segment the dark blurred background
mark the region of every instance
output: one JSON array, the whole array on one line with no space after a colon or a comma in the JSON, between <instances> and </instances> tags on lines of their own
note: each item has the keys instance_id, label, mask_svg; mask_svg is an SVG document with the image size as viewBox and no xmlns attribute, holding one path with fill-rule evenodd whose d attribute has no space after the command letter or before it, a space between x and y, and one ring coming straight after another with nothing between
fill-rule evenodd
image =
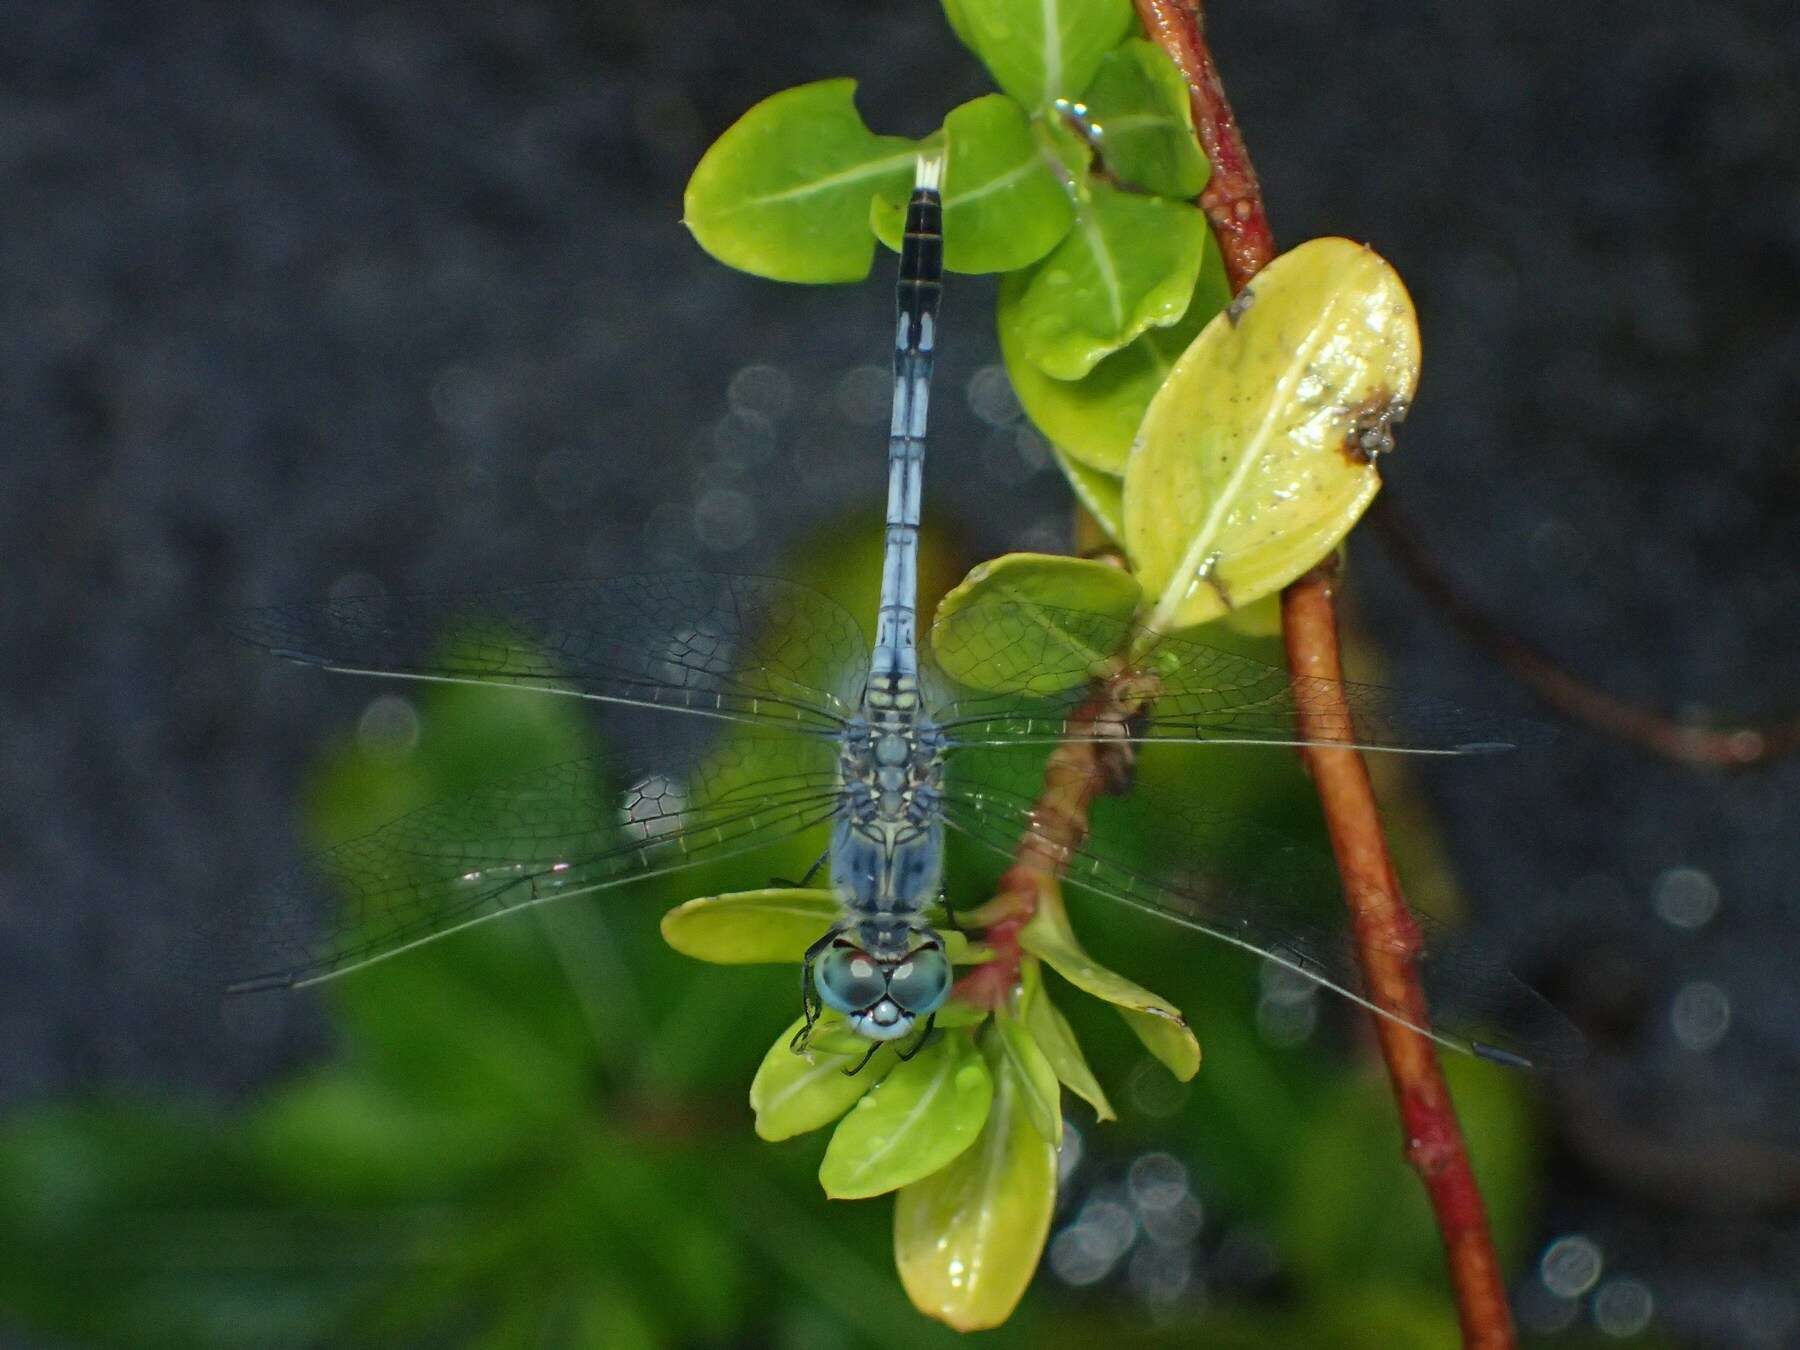
<instances>
[{"instance_id":1,"label":"dark blurred background","mask_svg":"<svg viewBox=\"0 0 1800 1350\"><path fill-rule=\"evenodd\" d=\"M354 726L374 693L240 659L218 637L232 607L355 590L466 587L674 566L777 572L868 527L879 500L889 283L884 262L862 288L791 289L733 274L704 256L679 224L681 188L704 146L754 101L793 83L851 73L873 127L918 136L986 83L929 3L919 3L100 4L0 5L0 539L6 566L0 689L0 1108L15 1113L95 1091L233 1100L321 1056L331 1036L314 1002L226 1019L169 973L197 914L265 886L300 855L293 802L321 742ZM1698 721L1755 722L1793 715L1800 686L1800 26L1786 2L1493 5L1256 2L1214 5L1213 40L1283 243L1332 232L1371 241L1407 278L1422 314L1426 379L1386 479L1418 542L1469 598L1573 671L1634 702ZM1530 1085L1544 1140L1516 1284L1523 1322L1545 1338L1743 1347L1800 1346L1800 765L1788 761L1732 773L1675 767L1566 723L1554 748L1418 776L1474 915L1603 1051L1591 1072ZM1069 546L1070 499L1052 464L994 402L991 282L959 279L948 303L927 505L959 566L1008 548ZM1362 533L1351 550L1352 602L1388 682L1535 710Z\"/></svg>"}]
</instances>

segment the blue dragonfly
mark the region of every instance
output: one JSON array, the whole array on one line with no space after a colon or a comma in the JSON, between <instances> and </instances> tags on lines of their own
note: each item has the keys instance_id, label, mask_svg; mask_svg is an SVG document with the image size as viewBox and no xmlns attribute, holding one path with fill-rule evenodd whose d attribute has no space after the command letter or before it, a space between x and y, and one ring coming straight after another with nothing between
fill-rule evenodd
<instances>
[{"instance_id":1,"label":"blue dragonfly","mask_svg":"<svg viewBox=\"0 0 1800 1350\"><path fill-rule=\"evenodd\" d=\"M247 944L262 967L230 987L239 991L316 984L514 911L741 854L808 832L826 832L823 865L842 912L805 955L802 989L807 1028L828 1008L873 1045L926 1032L952 989L951 959L931 918L944 895L946 830L1009 856L1027 839L1054 853L1075 885L1242 949L1456 1049L1519 1065L1561 1058L1561 1020L1496 961L1424 920L1434 1024L1417 1026L1370 1000L1361 987L1341 907L1308 906L1295 897L1336 889L1330 859L1219 810L1184 802L1158 814L1158 828L1191 859L1251 855L1250 875L1163 874L1096 836L1072 844L1035 802L1031 779L1050 745L1101 742L1108 774L1138 746L1297 747L1318 736L1372 750L1455 756L1505 748L1512 728L1431 700L1379 688L1296 679L1282 669L1174 636L1153 639L1120 618L997 599L972 603L921 657L916 591L923 455L942 272L941 157L922 156L908 207L899 270L883 572L872 645L850 613L814 591L777 579L675 572L548 584L482 595L355 597L247 611L233 626L240 639L290 661L361 675L522 688L728 724L732 732L682 777L637 776L615 755L557 764L415 812L318 855L249 908L267 920ZM334 919L320 923L313 898L321 882L342 900ZM1089 692L1108 683L1118 693L1097 717Z\"/></svg>"}]
</instances>

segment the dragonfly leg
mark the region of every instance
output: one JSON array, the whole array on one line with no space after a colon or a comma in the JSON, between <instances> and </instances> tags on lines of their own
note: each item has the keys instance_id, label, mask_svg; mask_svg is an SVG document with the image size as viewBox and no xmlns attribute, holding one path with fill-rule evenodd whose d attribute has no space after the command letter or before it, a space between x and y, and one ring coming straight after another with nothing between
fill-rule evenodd
<instances>
[{"instance_id":1,"label":"dragonfly leg","mask_svg":"<svg viewBox=\"0 0 1800 1350\"><path fill-rule=\"evenodd\" d=\"M898 1058L903 1062L910 1060L924 1048L933 1034L936 1017L935 1012L929 1016L923 1029L908 1050L899 1052ZM862 1071L881 1047L882 1042L871 1042L869 1049L856 1065L843 1071L846 1076L854 1076Z\"/></svg>"},{"instance_id":2,"label":"dragonfly leg","mask_svg":"<svg viewBox=\"0 0 1800 1350\"><path fill-rule=\"evenodd\" d=\"M881 1047L881 1042L871 1041L867 1053L853 1066L842 1071L845 1076L854 1076L862 1071Z\"/></svg>"},{"instance_id":3,"label":"dragonfly leg","mask_svg":"<svg viewBox=\"0 0 1800 1350\"><path fill-rule=\"evenodd\" d=\"M930 1039L934 1030L936 1014L934 1013L929 1016L921 1033L908 1050L899 1053L899 1059L903 1062L907 1061L914 1057L923 1049Z\"/></svg>"},{"instance_id":4,"label":"dragonfly leg","mask_svg":"<svg viewBox=\"0 0 1800 1350\"><path fill-rule=\"evenodd\" d=\"M802 983L803 1024L790 1041L790 1048L796 1055L804 1052L820 1015L820 1005L810 965L803 967Z\"/></svg>"},{"instance_id":5,"label":"dragonfly leg","mask_svg":"<svg viewBox=\"0 0 1800 1350\"><path fill-rule=\"evenodd\" d=\"M945 917L945 925L954 932L967 934L950 902L947 888L939 890L938 902L942 909Z\"/></svg>"},{"instance_id":6,"label":"dragonfly leg","mask_svg":"<svg viewBox=\"0 0 1800 1350\"><path fill-rule=\"evenodd\" d=\"M800 880L796 881L787 878L775 877L770 879L771 885L795 889L804 889L809 887L813 879L827 860L829 854L828 850L819 855Z\"/></svg>"},{"instance_id":7,"label":"dragonfly leg","mask_svg":"<svg viewBox=\"0 0 1800 1350\"><path fill-rule=\"evenodd\" d=\"M803 1053L822 1012L822 1003L818 994L813 972L814 960L831 942L837 935L838 930L834 927L808 947L802 962L802 989L803 1025L790 1041L790 1048L796 1054Z\"/></svg>"}]
</instances>

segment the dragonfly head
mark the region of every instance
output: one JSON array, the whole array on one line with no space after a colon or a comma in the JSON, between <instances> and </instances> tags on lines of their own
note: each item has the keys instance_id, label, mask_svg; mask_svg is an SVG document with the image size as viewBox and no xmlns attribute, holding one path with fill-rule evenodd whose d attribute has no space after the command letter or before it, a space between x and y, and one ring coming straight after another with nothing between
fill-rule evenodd
<instances>
[{"instance_id":1,"label":"dragonfly head","mask_svg":"<svg viewBox=\"0 0 1800 1350\"><path fill-rule=\"evenodd\" d=\"M940 936L929 927L904 923L861 922L842 929L813 959L813 979L823 1004L843 1014L858 1034L876 1041L896 1040L908 1034L917 1021L938 1011L949 995L953 973Z\"/></svg>"}]
</instances>

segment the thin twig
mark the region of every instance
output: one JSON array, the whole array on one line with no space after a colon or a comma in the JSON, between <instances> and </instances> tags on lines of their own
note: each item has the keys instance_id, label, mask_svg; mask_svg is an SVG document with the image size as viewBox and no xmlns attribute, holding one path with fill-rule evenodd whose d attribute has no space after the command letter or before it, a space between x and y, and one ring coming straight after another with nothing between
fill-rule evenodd
<instances>
[{"instance_id":1,"label":"thin twig","mask_svg":"<svg viewBox=\"0 0 1800 1350\"><path fill-rule=\"evenodd\" d=\"M1442 1239L1466 1345L1496 1350L1516 1344L1505 1288L1461 1131L1432 1042L1406 1027L1381 1017L1376 1026L1405 1136L1405 1154L1427 1189ZM1315 783L1341 875L1367 991L1375 1001L1417 1025L1427 1025L1428 1013L1414 957L1421 941L1404 903L1365 763L1357 749L1316 745L1301 751ZM1235 294L1273 257L1275 248L1253 169L1204 36L1204 18L1199 0L1135 0L1146 31L1170 55L1189 83L1196 134L1214 170L1201 203L1219 239ZM1299 579L1282 594L1283 625L1290 669L1296 679L1325 681L1314 688L1342 691L1333 582L1336 568L1328 562ZM1303 703L1303 728L1319 740L1340 736L1351 720L1340 692L1336 699Z\"/></svg>"},{"instance_id":2,"label":"thin twig","mask_svg":"<svg viewBox=\"0 0 1800 1350\"><path fill-rule=\"evenodd\" d=\"M1136 0L1136 10L1148 36L1164 48L1189 85L1196 136L1211 166L1211 176L1198 201L1214 228L1234 295L1274 256L1275 248L1258 182L1204 36L1204 17L1199 0Z\"/></svg>"},{"instance_id":3,"label":"thin twig","mask_svg":"<svg viewBox=\"0 0 1800 1350\"><path fill-rule=\"evenodd\" d=\"M1045 888L1055 884L1088 835L1092 802L1102 793L1123 788L1130 778L1128 744L1094 734L1105 728L1120 728L1142 709L1142 695L1132 694L1129 681L1099 681L1087 699L1069 717L1069 735L1053 749L1046 764L1043 787L1033 804L1030 826L1016 851L1014 863L997 882L995 900L964 917L982 927L983 942L994 955L957 982L957 996L976 1007L1001 1008L1017 984L1021 952L1018 934L1037 909Z\"/></svg>"},{"instance_id":4,"label":"thin twig","mask_svg":"<svg viewBox=\"0 0 1800 1350\"><path fill-rule=\"evenodd\" d=\"M1737 727L1711 728L1688 725L1627 702L1579 678L1522 639L1510 633L1464 597L1417 540L1391 502L1379 495L1367 519L1413 585L1444 614L1463 636L1550 705L1582 725L1674 762L1708 768L1740 768L1764 763L1800 751L1800 720Z\"/></svg>"}]
</instances>

